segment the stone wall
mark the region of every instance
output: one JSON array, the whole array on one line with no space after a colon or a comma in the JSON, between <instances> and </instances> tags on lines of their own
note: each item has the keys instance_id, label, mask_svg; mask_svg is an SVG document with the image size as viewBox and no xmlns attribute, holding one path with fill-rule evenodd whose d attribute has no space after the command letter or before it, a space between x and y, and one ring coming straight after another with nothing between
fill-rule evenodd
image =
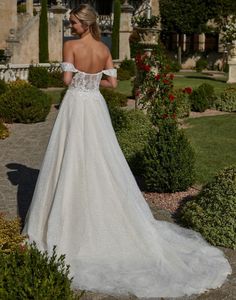
<instances>
[{"instance_id":1,"label":"stone wall","mask_svg":"<svg viewBox=\"0 0 236 300\"><path fill-rule=\"evenodd\" d=\"M17 26L17 1L15 0L1 0L0 3L0 49L2 49L6 47L6 43L5 41L9 35L9 31L11 28L16 30Z\"/></svg>"}]
</instances>

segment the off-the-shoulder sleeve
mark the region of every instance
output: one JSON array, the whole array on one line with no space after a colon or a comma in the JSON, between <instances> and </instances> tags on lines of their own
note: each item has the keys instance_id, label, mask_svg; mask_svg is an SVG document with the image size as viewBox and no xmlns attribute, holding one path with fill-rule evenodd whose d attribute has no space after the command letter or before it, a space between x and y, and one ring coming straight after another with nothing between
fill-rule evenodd
<instances>
[{"instance_id":1,"label":"off-the-shoulder sleeve","mask_svg":"<svg viewBox=\"0 0 236 300\"><path fill-rule=\"evenodd\" d=\"M63 62L60 64L62 71L67 72L78 72L77 70L72 63L67 62Z\"/></svg>"},{"instance_id":2,"label":"off-the-shoulder sleeve","mask_svg":"<svg viewBox=\"0 0 236 300\"><path fill-rule=\"evenodd\" d=\"M112 69L103 70L102 72L106 75L113 77L117 77L117 70L114 68Z\"/></svg>"}]
</instances>

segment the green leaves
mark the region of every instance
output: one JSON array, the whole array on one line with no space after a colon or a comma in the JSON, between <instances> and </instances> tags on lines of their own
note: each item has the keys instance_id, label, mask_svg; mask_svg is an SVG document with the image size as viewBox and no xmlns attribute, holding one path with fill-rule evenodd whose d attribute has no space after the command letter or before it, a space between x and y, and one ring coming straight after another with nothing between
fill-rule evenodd
<instances>
[{"instance_id":1,"label":"green leaves","mask_svg":"<svg viewBox=\"0 0 236 300\"><path fill-rule=\"evenodd\" d=\"M215 176L213 180L203 187L203 188L199 195L193 199L185 203L181 209L178 218L181 223L198 231L213 245L227 247L235 249L236 247L236 166L225 168L225 169Z\"/></svg>"}]
</instances>

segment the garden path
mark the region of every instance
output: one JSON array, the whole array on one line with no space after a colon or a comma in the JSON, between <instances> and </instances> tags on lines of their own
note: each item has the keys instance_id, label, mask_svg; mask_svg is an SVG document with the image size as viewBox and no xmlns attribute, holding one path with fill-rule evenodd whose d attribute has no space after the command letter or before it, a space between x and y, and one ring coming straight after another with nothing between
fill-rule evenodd
<instances>
[{"instance_id":1,"label":"garden path","mask_svg":"<svg viewBox=\"0 0 236 300\"><path fill-rule=\"evenodd\" d=\"M0 140L0 212L6 212L13 216L19 215L23 220L30 203L37 178L40 166L47 144L52 127L58 111L53 105L46 121L34 124L9 124L10 136L4 140ZM236 251L225 249L224 251L230 262L233 269L233 273L222 287L218 289L210 291L202 295L178 298L178 300L236 300ZM155 205L148 201L154 215L158 219L173 222L170 212L159 208ZM138 299L134 297L115 298L106 295L90 293L86 293L82 299L85 300L110 300L115 299L124 300L129 299Z\"/></svg>"}]
</instances>

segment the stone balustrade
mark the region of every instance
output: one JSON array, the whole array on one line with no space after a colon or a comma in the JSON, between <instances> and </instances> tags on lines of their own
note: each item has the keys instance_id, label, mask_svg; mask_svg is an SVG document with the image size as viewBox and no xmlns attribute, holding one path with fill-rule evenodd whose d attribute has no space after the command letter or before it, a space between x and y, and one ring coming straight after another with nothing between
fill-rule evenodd
<instances>
[{"instance_id":1,"label":"stone balustrade","mask_svg":"<svg viewBox=\"0 0 236 300\"><path fill-rule=\"evenodd\" d=\"M28 64L8 64L6 65L0 65L0 79L6 81L4 82L14 81L17 79L25 80L27 81L28 80L29 68L32 65ZM58 63L52 63L54 64L46 63L41 63L39 64L33 64L33 66L40 66L48 69L49 72L56 71L60 70L60 64Z\"/></svg>"}]
</instances>

